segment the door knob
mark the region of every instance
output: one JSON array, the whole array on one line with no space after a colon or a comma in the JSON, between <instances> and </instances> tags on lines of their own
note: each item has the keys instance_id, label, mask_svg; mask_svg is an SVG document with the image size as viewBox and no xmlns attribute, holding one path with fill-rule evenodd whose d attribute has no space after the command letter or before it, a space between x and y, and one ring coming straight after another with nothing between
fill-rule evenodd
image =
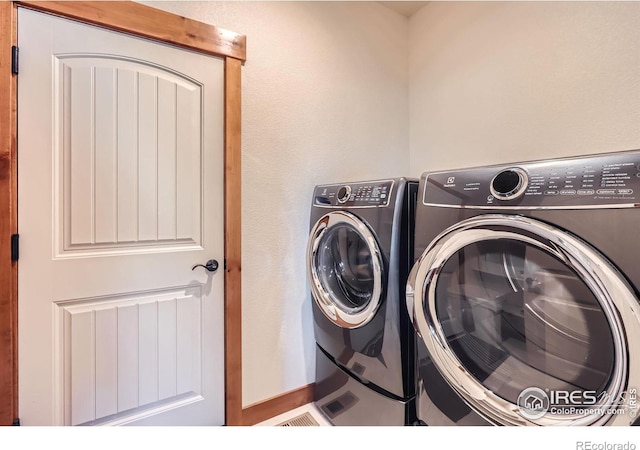
<instances>
[{"instance_id":1,"label":"door knob","mask_svg":"<svg viewBox=\"0 0 640 450\"><path fill-rule=\"evenodd\" d=\"M212 259L207 261L205 265L199 264L193 266L192 270L194 270L198 267L202 267L206 269L206 270L210 272L214 272L218 269L219 265L219 263L214 259Z\"/></svg>"}]
</instances>

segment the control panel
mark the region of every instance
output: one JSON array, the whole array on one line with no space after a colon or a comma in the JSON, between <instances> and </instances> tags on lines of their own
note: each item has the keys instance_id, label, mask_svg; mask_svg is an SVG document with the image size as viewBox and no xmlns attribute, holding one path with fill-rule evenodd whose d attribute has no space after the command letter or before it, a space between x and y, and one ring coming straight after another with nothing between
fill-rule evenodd
<instances>
[{"instance_id":1,"label":"control panel","mask_svg":"<svg viewBox=\"0 0 640 450\"><path fill-rule=\"evenodd\" d=\"M361 183L353 183L317 186L314 193L314 205L328 207L375 207L388 206L394 182L393 180L380 181Z\"/></svg>"},{"instance_id":2,"label":"control panel","mask_svg":"<svg viewBox=\"0 0 640 450\"><path fill-rule=\"evenodd\" d=\"M640 188L640 150L619 153L487 167L428 174L424 183L423 204L434 205L468 207L511 207L534 208L592 207L612 205L625 206L634 206L639 202Z\"/></svg>"}]
</instances>

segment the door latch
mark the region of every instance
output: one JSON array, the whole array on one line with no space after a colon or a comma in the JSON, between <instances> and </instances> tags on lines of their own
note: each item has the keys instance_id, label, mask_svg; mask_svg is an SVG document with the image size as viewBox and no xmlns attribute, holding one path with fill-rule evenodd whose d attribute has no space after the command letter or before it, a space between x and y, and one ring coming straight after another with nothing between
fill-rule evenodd
<instances>
[{"instance_id":1,"label":"door latch","mask_svg":"<svg viewBox=\"0 0 640 450\"><path fill-rule=\"evenodd\" d=\"M206 269L206 270L210 272L214 272L218 269L219 265L219 263L214 259L212 259L207 261L205 265L199 264L193 266L192 270L194 270L198 267L202 267Z\"/></svg>"}]
</instances>

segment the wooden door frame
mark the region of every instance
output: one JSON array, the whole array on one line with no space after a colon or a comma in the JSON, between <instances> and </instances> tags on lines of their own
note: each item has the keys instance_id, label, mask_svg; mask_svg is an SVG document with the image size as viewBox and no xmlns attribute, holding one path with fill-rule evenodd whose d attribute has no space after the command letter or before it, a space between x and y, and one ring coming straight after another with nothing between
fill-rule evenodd
<instances>
[{"instance_id":1,"label":"wooden door frame","mask_svg":"<svg viewBox=\"0 0 640 450\"><path fill-rule=\"evenodd\" d=\"M224 77L224 194L225 292L224 296L225 342L225 421L227 425L243 425L242 411L241 302L241 68L246 58L246 36L130 1L0 1L0 425L10 425L19 418L18 403L18 361L17 354L18 322L17 263L11 260L11 236L17 232L17 76L12 73L11 47L17 44L17 9L22 7L177 46L224 59L225 72Z\"/></svg>"}]
</instances>

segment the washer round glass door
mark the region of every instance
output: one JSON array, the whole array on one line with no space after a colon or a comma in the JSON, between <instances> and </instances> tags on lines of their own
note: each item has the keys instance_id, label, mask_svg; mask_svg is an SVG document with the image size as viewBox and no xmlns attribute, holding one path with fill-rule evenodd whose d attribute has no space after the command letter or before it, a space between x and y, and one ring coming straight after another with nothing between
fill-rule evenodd
<instances>
[{"instance_id":1,"label":"washer round glass door","mask_svg":"<svg viewBox=\"0 0 640 450\"><path fill-rule=\"evenodd\" d=\"M483 215L460 222L439 235L425 251L412 270L407 289L407 300L414 323L436 366L448 382L469 405L492 422L499 424L563 425L630 424L635 414L628 410L630 401L628 387L638 387L640 346L636 338L640 325L636 311L640 305L630 286L606 258L582 240L540 221L519 216Z\"/></svg>"},{"instance_id":2,"label":"washer round glass door","mask_svg":"<svg viewBox=\"0 0 640 450\"><path fill-rule=\"evenodd\" d=\"M313 298L324 315L337 325L346 328L356 328L364 325L372 319L381 302L383 281L382 256L377 241L365 223L352 214L345 211L335 211L325 215L317 221L309 236L307 255L307 269Z\"/></svg>"}]
</instances>

